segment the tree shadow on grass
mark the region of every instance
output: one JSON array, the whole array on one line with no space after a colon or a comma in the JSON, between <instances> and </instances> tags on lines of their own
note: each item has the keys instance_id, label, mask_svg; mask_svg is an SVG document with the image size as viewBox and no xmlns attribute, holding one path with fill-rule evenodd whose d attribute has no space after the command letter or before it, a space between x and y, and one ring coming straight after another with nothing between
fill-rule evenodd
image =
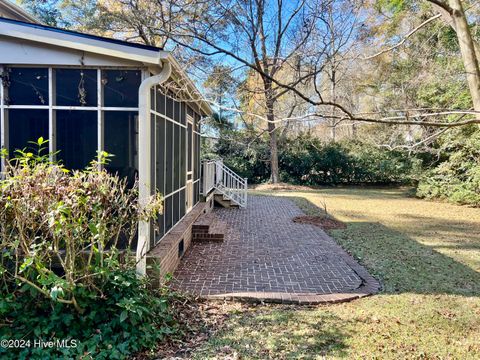
<instances>
[{"instance_id":1,"label":"tree shadow on grass","mask_svg":"<svg viewBox=\"0 0 480 360\"><path fill-rule=\"evenodd\" d=\"M333 354L339 357L346 357L348 347L345 341L351 335L346 328L345 320L328 311L312 313L308 307L295 307L283 305L274 305L270 307L250 308L246 311L231 316L228 327L221 332L200 351L196 355L200 358L206 358L210 355L221 356L231 356L236 352L241 358L256 359L303 359L316 358Z\"/></svg>"},{"instance_id":2,"label":"tree shadow on grass","mask_svg":"<svg viewBox=\"0 0 480 360\"><path fill-rule=\"evenodd\" d=\"M346 222L347 229L332 230L330 233L341 246L369 270L371 274L381 281L384 293L391 294L405 293L432 294L447 294L469 296L480 296L480 273L448 256L437 251L432 247L422 244L403 233L376 222L358 221L360 222ZM286 197L295 202L307 215L325 215L324 211L305 198L299 197ZM461 241L452 246L458 248L477 248L476 244L471 243L472 239L467 236ZM452 224L442 224L447 229ZM460 226L456 220L455 225ZM431 225L426 226L431 229Z\"/></svg>"},{"instance_id":3,"label":"tree shadow on grass","mask_svg":"<svg viewBox=\"0 0 480 360\"><path fill-rule=\"evenodd\" d=\"M248 191L253 195L264 195L271 196L277 194L282 194L282 196L294 198L298 196L290 196L287 194L312 194L320 197L332 194L340 198L347 198L351 200L385 200L386 195L392 199L402 199L407 200L413 197L415 193L414 188L409 187L375 186L322 186L317 187L311 186L311 189L287 190L289 189L275 190L258 190L252 189Z\"/></svg>"}]
</instances>

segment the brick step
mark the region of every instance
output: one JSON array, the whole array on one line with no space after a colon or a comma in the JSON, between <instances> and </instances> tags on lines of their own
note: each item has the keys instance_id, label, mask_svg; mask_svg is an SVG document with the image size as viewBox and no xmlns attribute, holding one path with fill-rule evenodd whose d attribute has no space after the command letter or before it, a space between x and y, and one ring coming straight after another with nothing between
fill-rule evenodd
<instances>
[{"instance_id":1,"label":"brick step","mask_svg":"<svg viewBox=\"0 0 480 360\"><path fill-rule=\"evenodd\" d=\"M215 194L214 197L215 202L225 208L238 208L239 206L235 203L229 199L229 198L222 194Z\"/></svg>"},{"instance_id":2,"label":"brick step","mask_svg":"<svg viewBox=\"0 0 480 360\"><path fill-rule=\"evenodd\" d=\"M213 213L209 213L199 217L192 227L192 237L193 241L223 241L226 230L226 223L218 219Z\"/></svg>"},{"instance_id":3,"label":"brick step","mask_svg":"<svg viewBox=\"0 0 480 360\"><path fill-rule=\"evenodd\" d=\"M216 241L223 242L224 238L224 234L194 234L193 239L193 241L200 241L198 242L207 241Z\"/></svg>"},{"instance_id":4,"label":"brick step","mask_svg":"<svg viewBox=\"0 0 480 360\"><path fill-rule=\"evenodd\" d=\"M192 232L195 234L196 233L208 233L209 231L210 225L198 224L193 224L192 228Z\"/></svg>"}]
</instances>

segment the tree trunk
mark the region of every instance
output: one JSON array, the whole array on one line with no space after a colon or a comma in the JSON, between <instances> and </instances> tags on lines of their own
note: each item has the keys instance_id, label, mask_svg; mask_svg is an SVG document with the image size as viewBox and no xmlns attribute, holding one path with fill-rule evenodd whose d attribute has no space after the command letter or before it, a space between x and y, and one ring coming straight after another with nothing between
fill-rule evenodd
<instances>
[{"instance_id":1,"label":"tree trunk","mask_svg":"<svg viewBox=\"0 0 480 360\"><path fill-rule=\"evenodd\" d=\"M270 151L270 164L271 170L270 181L274 184L279 182L279 172L278 157L277 134L276 124L272 121L275 119L273 109L273 102L267 100L267 110L268 128L270 139L269 143Z\"/></svg>"},{"instance_id":2,"label":"tree trunk","mask_svg":"<svg viewBox=\"0 0 480 360\"><path fill-rule=\"evenodd\" d=\"M331 94L331 101L335 103L336 101L336 76L335 65L335 61L333 58L331 77L331 86L330 90ZM330 122L331 130L331 141L334 142L336 141L336 121L335 116L336 112L336 108L332 106L332 108L331 112L332 118Z\"/></svg>"},{"instance_id":3,"label":"tree trunk","mask_svg":"<svg viewBox=\"0 0 480 360\"><path fill-rule=\"evenodd\" d=\"M271 183L275 184L279 182L279 172L278 155L277 134L277 130L276 125L274 122L275 118L274 111L274 101L272 85L270 79L264 79L265 97L265 101L267 113L267 118L268 122L267 126L270 138L269 144L270 152L270 167L271 171L270 178Z\"/></svg>"},{"instance_id":4,"label":"tree trunk","mask_svg":"<svg viewBox=\"0 0 480 360\"><path fill-rule=\"evenodd\" d=\"M330 79L331 83L330 92L331 102L336 104L336 51L337 49L335 43L335 22L333 16L333 5L331 2L328 8L329 21L330 37L330 50L331 54L329 55L330 59L331 70ZM332 106L331 113L332 117L330 121L331 131L331 141L334 142L336 141L336 121L335 116L336 112L336 108Z\"/></svg>"},{"instance_id":5,"label":"tree trunk","mask_svg":"<svg viewBox=\"0 0 480 360\"><path fill-rule=\"evenodd\" d=\"M456 32L457 32L456 24L455 23L452 15L445 9L439 5L437 4L432 3L432 7L438 11L442 16L441 17L443 21L447 24ZM480 44L474 39L473 38L473 42L477 59L480 63Z\"/></svg>"},{"instance_id":6,"label":"tree trunk","mask_svg":"<svg viewBox=\"0 0 480 360\"><path fill-rule=\"evenodd\" d=\"M434 7L440 11L443 17L452 27L456 33L467 78L469 88L473 103L474 110L480 112L480 74L479 61L477 57L478 43L476 47L468 24L462 4L460 0L449 0L450 11L435 3ZM476 114L476 118L480 120L480 114Z\"/></svg>"}]
</instances>

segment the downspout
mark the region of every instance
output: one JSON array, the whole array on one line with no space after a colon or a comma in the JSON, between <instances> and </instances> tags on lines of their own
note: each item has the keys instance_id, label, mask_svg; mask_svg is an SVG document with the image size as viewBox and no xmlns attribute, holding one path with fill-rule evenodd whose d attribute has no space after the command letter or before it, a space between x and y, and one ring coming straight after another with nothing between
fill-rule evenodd
<instances>
[{"instance_id":1,"label":"downspout","mask_svg":"<svg viewBox=\"0 0 480 360\"><path fill-rule=\"evenodd\" d=\"M171 66L168 60L162 60L162 69L159 74L149 77L143 80L139 88L139 115L138 119L139 125L139 202L140 208L144 208L148 203L155 190L155 186L152 182L152 124L150 115L151 107L151 88L168 80L171 74ZM139 223L138 234L138 239L136 253L136 269L138 275L146 275L146 255L150 246L150 241L152 234L150 221L141 220Z\"/></svg>"}]
</instances>

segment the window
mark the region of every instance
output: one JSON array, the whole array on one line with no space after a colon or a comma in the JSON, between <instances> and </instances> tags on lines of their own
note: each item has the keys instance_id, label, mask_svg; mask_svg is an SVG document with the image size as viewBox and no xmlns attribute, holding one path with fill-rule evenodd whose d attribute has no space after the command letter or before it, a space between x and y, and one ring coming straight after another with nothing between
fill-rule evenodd
<instances>
[{"instance_id":1,"label":"window","mask_svg":"<svg viewBox=\"0 0 480 360\"><path fill-rule=\"evenodd\" d=\"M137 70L102 70L102 82L104 89L104 106L109 107L138 107L138 91L141 81L141 71Z\"/></svg>"},{"instance_id":2,"label":"window","mask_svg":"<svg viewBox=\"0 0 480 360\"><path fill-rule=\"evenodd\" d=\"M47 106L49 103L48 91L49 87L48 74L48 69L44 68L6 68L5 71L7 85L5 89L4 97L6 105L43 105Z\"/></svg>"},{"instance_id":3,"label":"window","mask_svg":"<svg viewBox=\"0 0 480 360\"><path fill-rule=\"evenodd\" d=\"M97 149L97 113L93 111L76 111L60 110L56 112L57 134L57 146L58 152L57 159L61 161L67 169L83 169L96 157Z\"/></svg>"},{"instance_id":4,"label":"window","mask_svg":"<svg viewBox=\"0 0 480 360\"><path fill-rule=\"evenodd\" d=\"M93 69L55 69L54 73L55 81L55 90L56 98L55 105L62 106L82 106L97 107L97 71Z\"/></svg>"},{"instance_id":5,"label":"window","mask_svg":"<svg viewBox=\"0 0 480 360\"><path fill-rule=\"evenodd\" d=\"M8 135L9 144L8 151L11 157L15 156L15 150L19 149L21 150L25 149L35 153L39 150L37 145L31 144L41 137L48 139L49 134L48 127L49 129L48 110L16 109L12 109L7 111L7 116L9 120Z\"/></svg>"}]
</instances>

